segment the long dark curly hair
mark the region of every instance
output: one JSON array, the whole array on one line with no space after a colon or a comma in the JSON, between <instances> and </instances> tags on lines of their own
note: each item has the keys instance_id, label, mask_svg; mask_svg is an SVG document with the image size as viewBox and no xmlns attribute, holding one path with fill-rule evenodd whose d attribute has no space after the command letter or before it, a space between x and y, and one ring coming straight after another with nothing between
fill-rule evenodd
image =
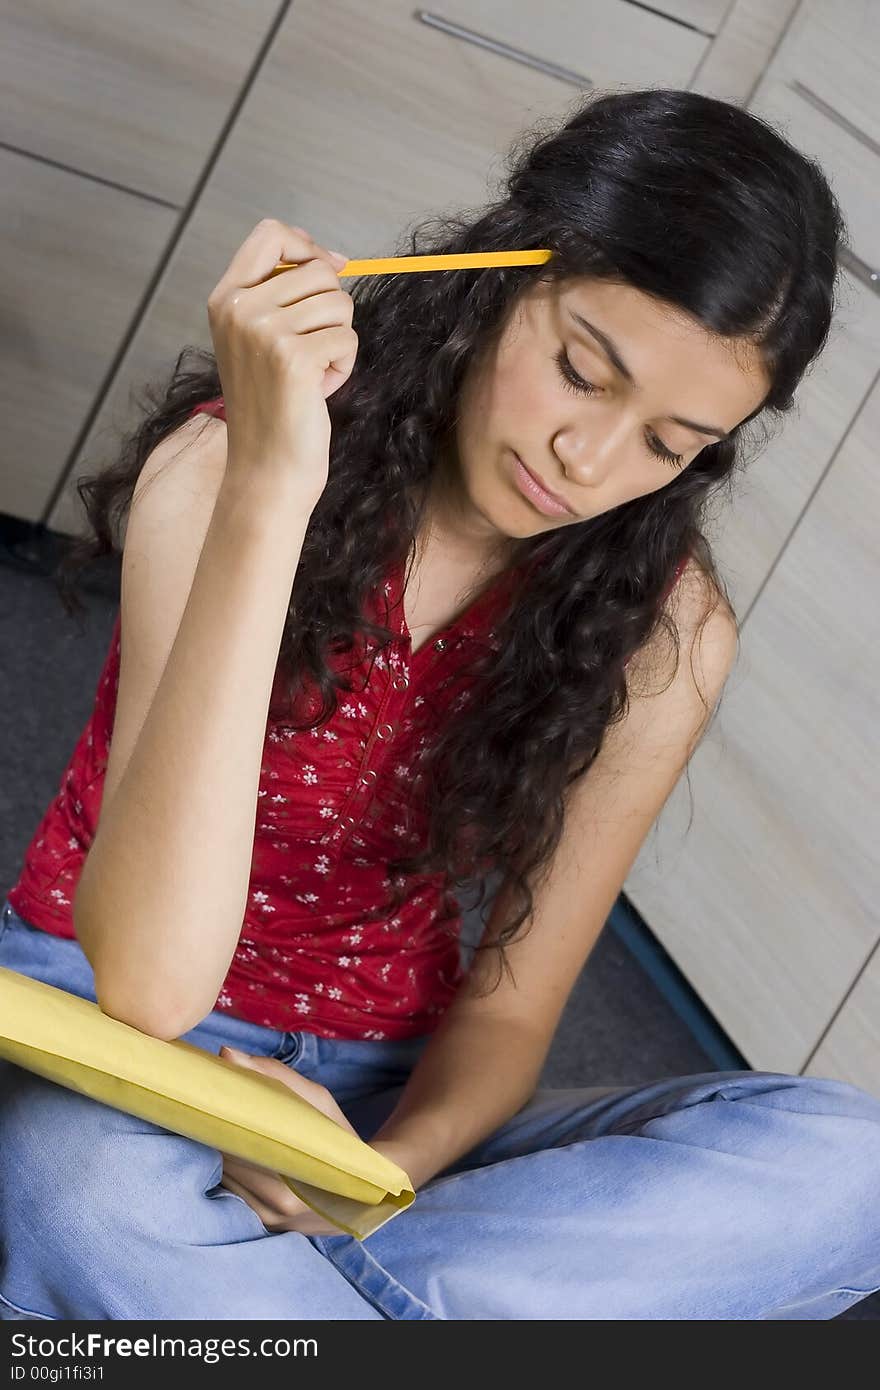
<instances>
[{"instance_id":1,"label":"long dark curly hair","mask_svg":"<svg viewBox=\"0 0 880 1390\"><path fill-rule=\"evenodd\" d=\"M466 669L476 682L471 699L438 730L425 773L430 827L426 846L389 864L389 876L441 871L451 886L493 870L503 876L507 919L493 943L508 970L504 946L533 912L533 887L546 872L562 833L567 787L589 770L610 724L624 717L629 701L625 664L663 623L679 658L678 634L660 599L682 554L692 554L706 578L708 598L729 601L703 531L709 503L748 461L751 420L779 418L792 408L795 389L826 343L832 319L843 217L821 169L764 121L734 105L686 90L653 89L591 94L565 123L534 127L510 149L504 197L470 216L454 215L420 222L394 255L547 248L554 254L537 272L522 267L366 277L351 285L359 347L353 374L327 401L332 424L329 479L307 529L277 664L291 694L306 671L324 702L317 717L289 727L309 728L335 712L338 688L351 688L325 660L325 652L351 649L357 631L384 644L395 634L365 618L364 603L394 565L412 563L438 449L454 430L459 387L470 364L496 343L520 296L535 280L583 277L625 284L685 312L713 334L754 345L771 384L763 403L725 439L707 446L665 486L593 518L511 543L511 593L495 629L497 644L480 649ZM148 454L202 402L223 394L213 353L185 347L168 381L146 389L145 417L110 468L76 481L94 535L74 541L57 575L68 616L77 607L70 576L91 561L120 549L114 535ZM450 893L437 927L459 915ZM269 720L285 717L276 703Z\"/></svg>"}]
</instances>

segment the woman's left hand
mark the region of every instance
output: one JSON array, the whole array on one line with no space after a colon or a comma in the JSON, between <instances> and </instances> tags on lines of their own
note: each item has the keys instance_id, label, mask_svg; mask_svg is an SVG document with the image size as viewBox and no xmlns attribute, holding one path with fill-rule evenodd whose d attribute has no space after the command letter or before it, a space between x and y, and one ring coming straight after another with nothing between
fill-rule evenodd
<instances>
[{"instance_id":1,"label":"woman's left hand","mask_svg":"<svg viewBox=\"0 0 880 1390\"><path fill-rule=\"evenodd\" d=\"M277 1173L223 1153L223 1175L220 1185L241 1198L254 1210L271 1233L297 1231L307 1235L344 1235L339 1227L319 1215L298 1197ZM342 1112L330 1092L318 1083L300 1075L278 1059L248 1054L231 1055L229 1049L222 1047L219 1054L232 1063L255 1069L280 1080L310 1103L353 1134L358 1134Z\"/></svg>"}]
</instances>

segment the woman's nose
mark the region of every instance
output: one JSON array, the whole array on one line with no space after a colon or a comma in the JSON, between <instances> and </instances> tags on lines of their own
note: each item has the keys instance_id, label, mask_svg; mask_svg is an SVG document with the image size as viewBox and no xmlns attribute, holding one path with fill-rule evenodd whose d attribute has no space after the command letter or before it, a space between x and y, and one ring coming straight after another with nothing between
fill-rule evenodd
<instances>
[{"instance_id":1,"label":"woman's nose","mask_svg":"<svg viewBox=\"0 0 880 1390\"><path fill-rule=\"evenodd\" d=\"M564 475L571 484L588 486L597 484L604 479L625 448L625 425L603 424L594 420L589 431L578 436L556 441L555 451Z\"/></svg>"}]
</instances>

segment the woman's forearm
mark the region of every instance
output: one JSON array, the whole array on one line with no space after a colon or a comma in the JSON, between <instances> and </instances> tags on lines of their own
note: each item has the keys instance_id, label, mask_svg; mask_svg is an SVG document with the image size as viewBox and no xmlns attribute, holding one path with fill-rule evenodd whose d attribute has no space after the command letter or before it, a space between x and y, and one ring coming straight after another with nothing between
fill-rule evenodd
<instances>
[{"instance_id":1,"label":"woman's forearm","mask_svg":"<svg viewBox=\"0 0 880 1390\"><path fill-rule=\"evenodd\" d=\"M149 712L114 799L101 812L97 832L75 892L74 929L94 970L100 1006L113 1017L166 1038L178 1037L211 1011L234 952L246 907L267 710L293 582L310 517L293 489L260 487L256 472L252 484L227 474L219 494L179 629Z\"/></svg>"},{"instance_id":2,"label":"woman's forearm","mask_svg":"<svg viewBox=\"0 0 880 1390\"><path fill-rule=\"evenodd\" d=\"M512 1021L456 1012L453 1003L426 1045L407 1082L395 1109L369 1142L403 1168L417 1188L463 1155L520 1110L534 1094L549 1048L549 1042Z\"/></svg>"}]
</instances>

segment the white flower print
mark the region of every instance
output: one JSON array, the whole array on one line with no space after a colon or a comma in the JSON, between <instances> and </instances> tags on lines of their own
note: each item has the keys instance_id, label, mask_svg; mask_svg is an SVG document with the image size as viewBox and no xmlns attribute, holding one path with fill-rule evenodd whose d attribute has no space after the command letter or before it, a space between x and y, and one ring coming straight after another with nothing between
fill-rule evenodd
<instances>
[{"instance_id":1,"label":"white flower print","mask_svg":"<svg viewBox=\"0 0 880 1390\"><path fill-rule=\"evenodd\" d=\"M323 738L328 741L338 741L338 735L334 732L330 730L325 730L323 734Z\"/></svg>"},{"instance_id":2,"label":"white flower print","mask_svg":"<svg viewBox=\"0 0 880 1390\"><path fill-rule=\"evenodd\" d=\"M320 817L325 819L334 817L336 813L330 806L322 806L319 812Z\"/></svg>"},{"instance_id":3,"label":"white flower print","mask_svg":"<svg viewBox=\"0 0 880 1390\"><path fill-rule=\"evenodd\" d=\"M316 771L315 766L311 764L305 764L303 770L302 778L303 782L309 785L317 784L318 778Z\"/></svg>"},{"instance_id":4,"label":"white flower print","mask_svg":"<svg viewBox=\"0 0 880 1390\"><path fill-rule=\"evenodd\" d=\"M305 904L318 902L318 895L311 893L307 893L303 894L296 894L295 896L296 900Z\"/></svg>"},{"instance_id":5,"label":"white flower print","mask_svg":"<svg viewBox=\"0 0 880 1390\"><path fill-rule=\"evenodd\" d=\"M349 966L351 962L350 957L346 956L338 956L338 962L339 966L345 968Z\"/></svg>"},{"instance_id":6,"label":"white flower print","mask_svg":"<svg viewBox=\"0 0 880 1390\"><path fill-rule=\"evenodd\" d=\"M313 866L316 872L323 874L328 874L330 871L330 860L328 855L320 855Z\"/></svg>"},{"instance_id":7,"label":"white flower print","mask_svg":"<svg viewBox=\"0 0 880 1390\"><path fill-rule=\"evenodd\" d=\"M340 712L348 718L352 718L356 717L356 708L350 703L346 703L340 707Z\"/></svg>"},{"instance_id":8,"label":"white flower print","mask_svg":"<svg viewBox=\"0 0 880 1390\"><path fill-rule=\"evenodd\" d=\"M220 993L216 1001L216 1007L223 1008L230 1008L234 1002L226 991Z\"/></svg>"},{"instance_id":9,"label":"white flower print","mask_svg":"<svg viewBox=\"0 0 880 1390\"><path fill-rule=\"evenodd\" d=\"M342 997L342 990L337 987L331 987L327 991L328 998L339 999Z\"/></svg>"},{"instance_id":10,"label":"white flower print","mask_svg":"<svg viewBox=\"0 0 880 1390\"><path fill-rule=\"evenodd\" d=\"M60 904L58 905L66 906L70 905L70 900L65 896L61 890L57 889L50 890L49 896L55 899Z\"/></svg>"},{"instance_id":11,"label":"white flower print","mask_svg":"<svg viewBox=\"0 0 880 1390\"><path fill-rule=\"evenodd\" d=\"M364 1034L364 1038L379 1040L383 1039L387 1036L384 1032L377 1030L367 1030Z\"/></svg>"},{"instance_id":12,"label":"white flower print","mask_svg":"<svg viewBox=\"0 0 880 1390\"><path fill-rule=\"evenodd\" d=\"M310 1003L307 994L297 994L295 997L296 1001L295 1008L298 1013L306 1013L310 1011Z\"/></svg>"}]
</instances>

